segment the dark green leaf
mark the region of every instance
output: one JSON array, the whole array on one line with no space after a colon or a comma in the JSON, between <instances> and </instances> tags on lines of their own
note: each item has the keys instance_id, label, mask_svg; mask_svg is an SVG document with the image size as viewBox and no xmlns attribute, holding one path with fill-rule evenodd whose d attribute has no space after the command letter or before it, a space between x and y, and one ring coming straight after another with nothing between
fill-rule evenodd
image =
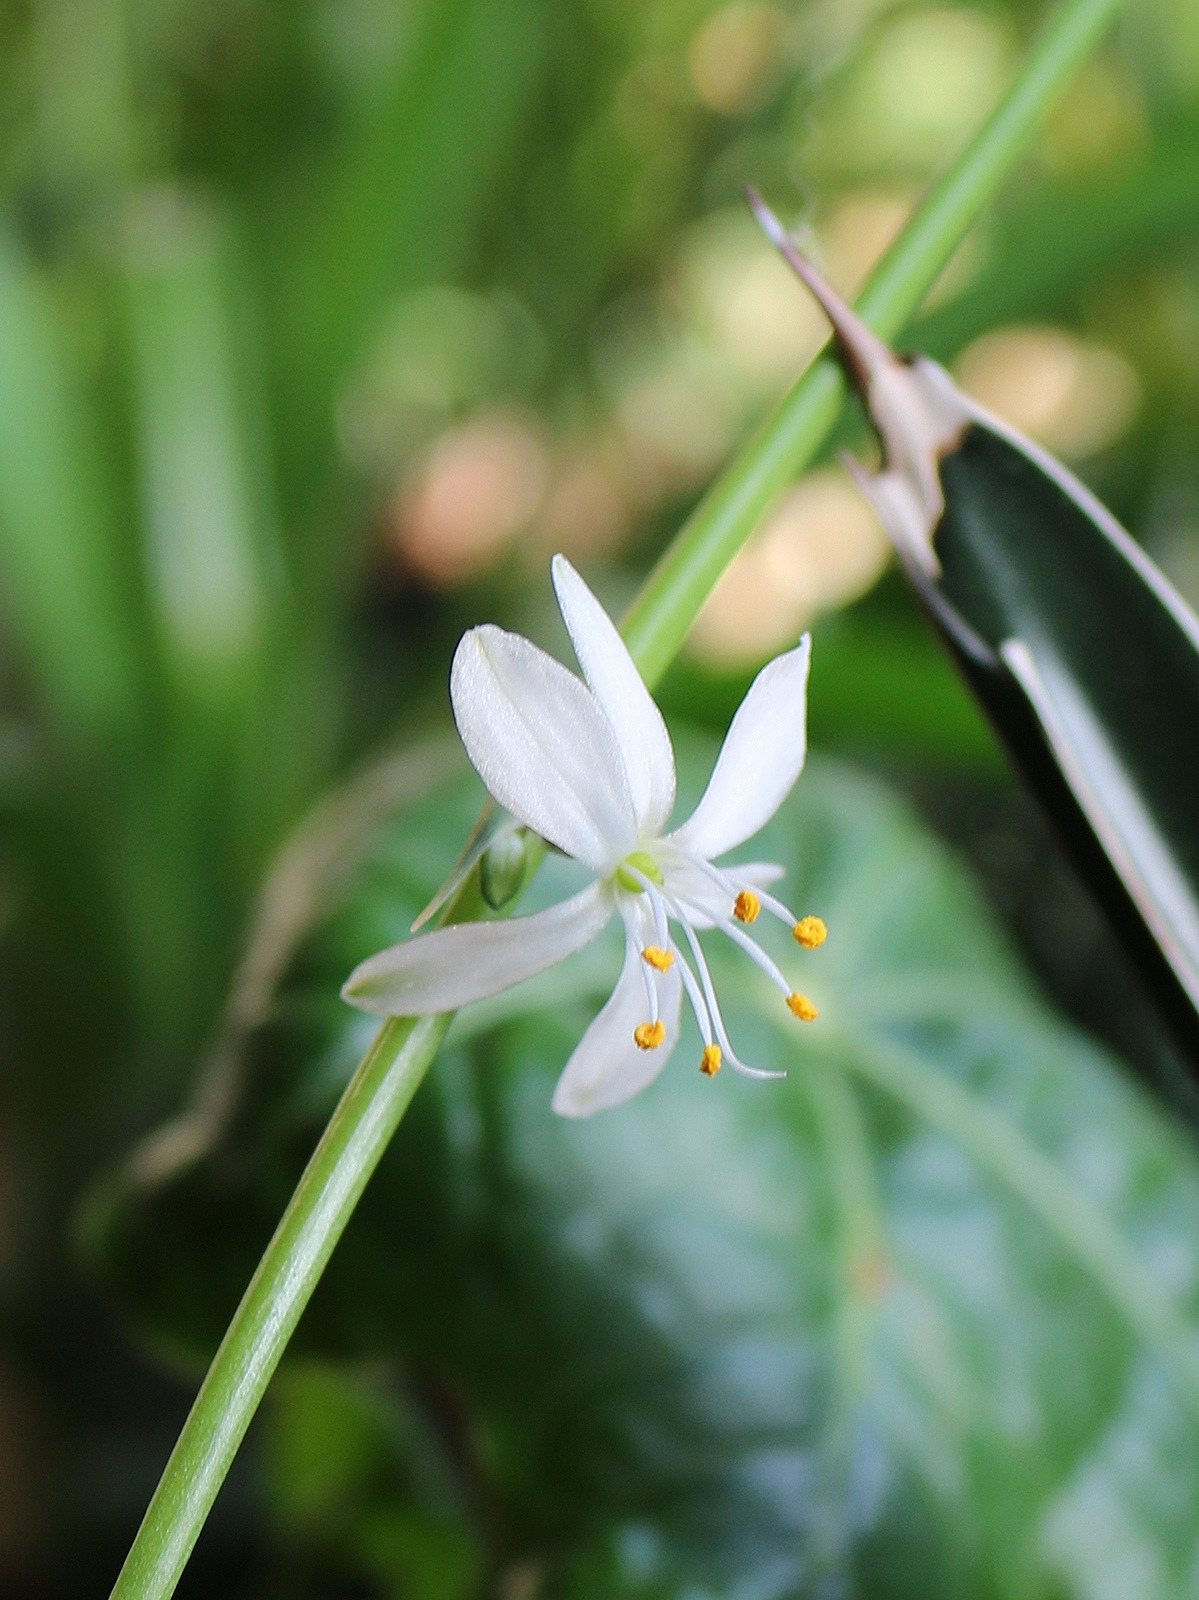
<instances>
[{"instance_id":1,"label":"dark green leaf","mask_svg":"<svg viewBox=\"0 0 1199 1600\"><path fill-rule=\"evenodd\" d=\"M1083 484L1044 451L966 398L942 369L926 359L900 362L795 250L775 217L753 196L763 226L830 316L847 369L861 391L884 445L887 463L877 477L857 474L888 528L907 575L1018 766L1048 811L1159 1001L1180 1042L1199 1071L1199 737L1199 621L1157 567Z\"/></svg>"},{"instance_id":2,"label":"dark green leaf","mask_svg":"<svg viewBox=\"0 0 1199 1600\"><path fill-rule=\"evenodd\" d=\"M934 540L943 568L938 590L950 609L997 654L981 660L952 625L944 631L969 680L1111 914L1113 923L1145 972L1194 1063L1199 1061L1199 837L1194 798L1199 792L1199 624L1147 558L1068 480L1055 479L1019 445L980 421L941 464L946 506Z\"/></svg>"}]
</instances>

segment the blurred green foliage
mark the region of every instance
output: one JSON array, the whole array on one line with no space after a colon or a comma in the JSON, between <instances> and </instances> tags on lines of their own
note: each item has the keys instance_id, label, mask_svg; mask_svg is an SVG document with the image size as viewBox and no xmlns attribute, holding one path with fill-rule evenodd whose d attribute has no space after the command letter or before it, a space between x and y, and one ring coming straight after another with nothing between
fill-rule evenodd
<instances>
[{"instance_id":1,"label":"blurred green foliage","mask_svg":"<svg viewBox=\"0 0 1199 1600\"><path fill-rule=\"evenodd\" d=\"M229 1039L230 995L269 862L311 806L384 739L401 748L445 724L448 652L464 624L488 616L563 647L549 608L546 555L566 547L617 610L713 469L797 370L812 332L739 212L741 183L754 180L849 284L1000 89L1039 17L1038 7L642 0L14 0L0 9L0 1019L0 1587L16 1596L97 1594L113 1576L180 1420L188 1384L165 1376L109 1294L76 1266L69 1240L80 1195L185 1099L198 1065ZM972 1351L961 1370L927 1345L927 1380L959 1384L936 1403L900 1384L890 1396L951 1482L921 1488L880 1445L851 1587L889 1589L910 1552L954 1592L1050 1592L1010 1550L1057 1504L1057 1590L1103 1594L1077 1535L1095 1506L1126 1593L1184 1593L1191 1497L1160 1375L1091 1288L943 1143L830 1076L765 1097L673 1077L656 1100L590 1132L599 1167L546 1114L548 1083L590 1001L583 985L572 1016L480 1029L437 1070L395 1160L343 1269L411 1288L409 1201L430 1237L453 1222L448 1178L427 1172L482 1115L528 1117L527 1161L486 1167L495 1235L437 1264L469 1309L511 1259L529 1296L498 1311L492 1333L514 1341L551 1272L565 1189L582 1252L603 1221L624 1139L678 1137L669 1190L636 1199L650 1243L690 1204L693 1227L678 1247L694 1267L732 1225L705 1188L723 1158L755 1185L777 1159L811 1200L779 1223L790 1293L812 1274L810 1314L781 1363L811 1359L802 1384L747 1356L769 1427L838 1452L845 1433L820 1431L821 1371L848 1315L827 1278L840 1159L818 1165L831 1126L861 1126L888 1241L903 1243L934 1338L984 1240L1015 1287L954 1327ZM1199 32L1190 0L1138 0L931 300L911 340L947 362L989 329L1031 322L1122 360L1140 399L1082 464L1087 476L1193 597L1199 593ZM380 1310L367 1336L347 1322L281 1382L257 1449L230 1483L197 1558L192 1593L470 1593L504 1553L454 1452L478 1419L411 1358L420 1347ZM822 567L811 704L814 738L887 770L972 857L1053 995L1162 1079L1172 1064L1090 912L1005 782L988 733L890 576L864 597ZM569 1568L574 1593L752 1593L751 1566L795 1559L797 1527L834 1573L848 1534L841 1457L798 1467L751 1563L734 1541L704 1572L631 1501L592 1485L561 1515L551 1466L523 1484L505 1600L527 1600ZM254 1196L225 1255L197 1209L173 1273L207 1342L217 1334L343 1069L303 1046L263 1067L253 1097L265 1133L227 1155L227 1195ZM998 1104L1056 1157L1074 1115L1130 1164L1104 1203L1124 1227L1143 1170L1189 1194L1190 1162L1129 1090L1036 1011ZM405 821L373 900L377 925L292 971L280 1020L327 1008L351 958L400 931L470 828L466 789L420 826ZM1054 1361L1004 1369L1015 1391L1078 1405L1079 1428L1026 1483L1002 1436L1019 1414L970 1409L1014 1350L1043 1337ZM770 586L752 591L747 658L684 658L663 690L668 709L718 727L747 681ZM589 1305L655 1361L671 1343L653 1321L680 1258L645 1244L634 1291L583 1274ZM720 1539L782 1479L745 1484L707 1435L688 1506ZM525 1378L460 1357L455 1384L508 1428L550 1369L534 1323ZM1188 1286L1193 1219L1151 1233L1165 1284ZM978 913L956 889L942 907L947 974ZM645 1418L686 1456L685 1385ZM751 1430L759 1414L719 1383L702 1401ZM1008 992L1007 959L982 935L978 980ZM984 1058L918 1042L968 1081ZM168 1335L175 1357L190 1324L174 1300ZM1066 1111L1025 1125L1022 1096ZM895 952L876 924L872 982ZM452 1205L474 1204L470 1151ZM603 1367L582 1379L627 1404ZM258 989L259 1019L272 1008L274 969ZM896 821L906 852L931 848Z\"/></svg>"}]
</instances>

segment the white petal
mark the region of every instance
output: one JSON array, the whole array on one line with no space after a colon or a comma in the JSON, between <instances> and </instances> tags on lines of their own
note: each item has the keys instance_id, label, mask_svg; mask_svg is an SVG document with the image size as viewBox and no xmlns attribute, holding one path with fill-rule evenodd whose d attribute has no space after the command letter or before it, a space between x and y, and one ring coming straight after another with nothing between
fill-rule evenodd
<instances>
[{"instance_id":1,"label":"white petal","mask_svg":"<svg viewBox=\"0 0 1199 1600\"><path fill-rule=\"evenodd\" d=\"M613 727L623 755L629 786L643 839L660 834L674 806L676 787L674 754L666 725L615 625L573 566L561 555L554 556L552 574L558 602L583 674Z\"/></svg>"},{"instance_id":2,"label":"white petal","mask_svg":"<svg viewBox=\"0 0 1199 1600\"><path fill-rule=\"evenodd\" d=\"M615 733L593 695L575 675L524 638L487 624L465 633L456 651L451 672L451 695L456 722L468 754L491 794L519 819L568 854L604 875L637 845L637 826L623 761Z\"/></svg>"},{"instance_id":3,"label":"white petal","mask_svg":"<svg viewBox=\"0 0 1199 1600\"><path fill-rule=\"evenodd\" d=\"M371 956L354 970L342 991L342 997L360 1009L381 1015L413 1016L440 1013L495 994L558 963L590 942L607 925L615 906L610 889L597 883L546 911L508 920L457 924L424 934Z\"/></svg>"},{"instance_id":4,"label":"white petal","mask_svg":"<svg viewBox=\"0 0 1199 1600\"><path fill-rule=\"evenodd\" d=\"M660 1018L667 1029L663 1044L653 1050L642 1050L634 1041L634 1029L650 1019L643 964L636 941L627 938L624 967L612 996L588 1028L557 1083L552 1103L554 1112L564 1116L583 1117L620 1104L647 1086L662 1071L678 1040L681 987L677 964L659 978ZM643 934L652 942L652 920Z\"/></svg>"},{"instance_id":5,"label":"white petal","mask_svg":"<svg viewBox=\"0 0 1199 1600\"><path fill-rule=\"evenodd\" d=\"M810 636L805 634L796 648L768 663L757 676L734 717L704 796L689 820L670 837L674 842L706 859L715 859L756 834L774 814L802 771L806 753L806 688L810 655Z\"/></svg>"},{"instance_id":6,"label":"white petal","mask_svg":"<svg viewBox=\"0 0 1199 1600\"><path fill-rule=\"evenodd\" d=\"M721 869L736 882L752 888L768 889L772 885L780 881L786 874L786 869L777 863L769 862L750 862L726 866Z\"/></svg>"}]
</instances>

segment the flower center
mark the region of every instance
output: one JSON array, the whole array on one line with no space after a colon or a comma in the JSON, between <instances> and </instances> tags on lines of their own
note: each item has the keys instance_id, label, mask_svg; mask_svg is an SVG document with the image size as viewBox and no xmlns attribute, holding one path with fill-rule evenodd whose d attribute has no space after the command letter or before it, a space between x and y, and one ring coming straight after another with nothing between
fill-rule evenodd
<instances>
[{"instance_id":1,"label":"flower center","mask_svg":"<svg viewBox=\"0 0 1199 1600\"><path fill-rule=\"evenodd\" d=\"M664 882L663 875L656 861L646 851L636 851L629 855L617 869L615 875L617 883L623 888L630 892L639 894L645 892L645 886L636 875L646 878L660 888Z\"/></svg>"}]
</instances>

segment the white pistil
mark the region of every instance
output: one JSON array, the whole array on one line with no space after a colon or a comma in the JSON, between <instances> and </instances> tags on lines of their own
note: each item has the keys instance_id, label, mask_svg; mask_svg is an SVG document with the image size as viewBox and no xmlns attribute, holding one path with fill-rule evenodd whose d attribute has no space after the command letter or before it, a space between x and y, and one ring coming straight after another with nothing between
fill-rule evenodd
<instances>
[{"instance_id":1,"label":"white pistil","mask_svg":"<svg viewBox=\"0 0 1199 1600\"><path fill-rule=\"evenodd\" d=\"M692 1008L705 1046L709 1046L714 1042L711 1021L700 987L685 958L677 946L672 946L684 988Z\"/></svg>"},{"instance_id":2,"label":"white pistil","mask_svg":"<svg viewBox=\"0 0 1199 1600\"><path fill-rule=\"evenodd\" d=\"M737 1065L737 1059L730 1045L705 959L696 934L688 921L676 909L676 914L691 950L699 976L707 1009L717 1037L731 1063Z\"/></svg>"}]
</instances>

